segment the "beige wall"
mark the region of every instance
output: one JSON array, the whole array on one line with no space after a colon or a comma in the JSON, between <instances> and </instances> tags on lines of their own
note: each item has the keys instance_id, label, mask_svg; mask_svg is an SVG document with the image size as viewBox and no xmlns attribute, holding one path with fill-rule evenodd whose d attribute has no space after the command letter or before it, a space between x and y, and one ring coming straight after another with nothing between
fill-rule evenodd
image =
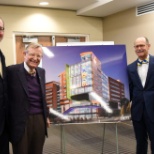
<instances>
[{"instance_id":1,"label":"beige wall","mask_svg":"<svg viewBox=\"0 0 154 154\"><path fill-rule=\"evenodd\" d=\"M89 17L77 16L75 11L69 11L46 9L34 8L18 7L0 6L0 16L4 19L5 23L5 28L6 28L4 40L1 42L0 47L3 51L6 57L6 64L9 65L15 63L15 51L14 32L34 32L49 33L84 34L89 35L90 41L115 41L115 44L125 44L126 46L127 55L128 59L128 63L133 62L136 58L133 47L133 43L136 37L141 36L147 36L152 44L150 52L152 55L154 52L154 45L152 41L154 38L154 29L153 31L154 23L154 13L151 13L140 16L136 16L135 8L131 9L106 17L102 20L101 18Z\"/></svg>"},{"instance_id":2,"label":"beige wall","mask_svg":"<svg viewBox=\"0 0 154 154\"><path fill-rule=\"evenodd\" d=\"M51 9L30 8L22 7L18 7L0 6L0 15L3 19L5 22L5 30L6 28L4 40L0 43L0 47L3 51L6 57L6 64L9 65L15 63L15 47L14 38L13 36L14 32L32 32L55 33L80 34L84 34L89 35L90 41L102 41L103 39L103 32L102 19L100 18L88 17L76 16L76 12L72 11L53 10Z\"/></svg>"},{"instance_id":3,"label":"beige wall","mask_svg":"<svg viewBox=\"0 0 154 154\"><path fill-rule=\"evenodd\" d=\"M115 41L115 44L125 44L126 46L127 55L128 63L129 63L133 61L137 58L134 51L133 44L134 40L139 36L144 36L148 37L151 44L151 48L150 53L153 54L154 54L154 42L153 44L154 36L154 13L149 13L144 15L138 16L136 16L136 12L135 8L125 11L106 17L103 21L103 35L104 41L111 40Z\"/></svg>"}]
</instances>

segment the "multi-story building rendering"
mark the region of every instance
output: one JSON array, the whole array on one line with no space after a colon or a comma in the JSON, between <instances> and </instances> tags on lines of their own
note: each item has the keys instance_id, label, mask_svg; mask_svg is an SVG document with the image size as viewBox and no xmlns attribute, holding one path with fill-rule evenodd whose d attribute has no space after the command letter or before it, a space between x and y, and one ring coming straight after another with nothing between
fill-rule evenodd
<instances>
[{"instance_id":1,"label":"multi-story building rendering","mask_svg":"<svg viewBox=\"0 0 154 154\"><path fill-rule=\"evenodd\" d=\"M60 93L59 89L60 91L59 83L54 81L46 83L46 97L47 105L50 109L50 107L60 112L61 112L60 99Z\"/></svg>"},{"instance_id":2,"label":"multi-story building rendering","mask_svg":"<svg viewBox=\"0 0 154 154\"><path fill-rule=\"evenodd\" d=\"M67 85L66 72L65 71L59 74L61 75L59 75L60 81L60 99L61 111L62 113L69 109L71 106L71 101L67 96Z\"/></svg>"},{"instance_id":3,"label":"multi-story building rendering","mask_svg":"<svg viewBox=\"0 0 154 154\"><path fill-rule=\"evenodd\" d=\"M101 97L102 97L102 86L99 85L102 85L102 74L101 63L97 57L95 56L93 52L89 51L90 52L84 52L80 54L81 58L81 62L73 65L70 65L70 92L71 98L78 100L82 99L88 99L88 93L93 91L94 92Z\"/></svg>"},{"instance_id":4,"label":"multi-story building rendering","mask_svg":"<svg viewBox=\"0 0 154 154\"><path fill-rule=\"evenodd\" d=\"M102 96L105 101L108 102L110 98L109 93L109 86L108 77L109 76L105 75L105 73L102 73Z\"/></svg>"},{"instance_id":5,"label":"multi-story building rendering","mask_svg":"<svg viewBox=\"0 0 154 154\"><path fill-rule=\"evenodd\" d=\"M75 118L77 114L80 119L89 119L97 116L97 107L101 105L100 104L96 99L90 99L89 93L92 92L96 93L99 97L102 97L102 74L101 63L98 59L94 54L94 53L90 51L88 52L84 52L80 54L81 58L81 62L71 65L68 66L69 70L67 73L67 74L69 77L67 79L69 83L69 92L68 90L66 91L70 93L70 98L76 101L72 101L72 108L75 108L71 112L72 115L73 113Z\"/></svg>"},{"instance_id":6,"label":"multi-story building rendering","mask_svg":"<svg viewBox=\"0 0 154 154\"><path fill-rule=\"evenodd\" d=\"M71 115L75 119L93 119L98 118L99 115L105 115L109 112L106 110L118 109L115 105L117 106L121 99L125 97L124 88L124 84L117 80L107 76L102 70L100 60L95 56L93 52L90 51L86 52L80 53L81 61L78 63L70 65L66 64L65 70L59 74L59 82L51 82L46 84L47 94L47 98L48 106L53 108L57 110L59 108L62 113Z\"/></svg>"},{"instance_id":7,"label":"multi-story building rendering","mask_svg":"<svg viewBox=\"0 0 154 154\"><path fill-rule=\"evenodd\" d=\"M108 77L109 87L109 100L112 101L120 102L121 99L125 97L124 88L124 84L122 83L118 80L116 80L110 77Z\"/></svg>"}]
</instances>

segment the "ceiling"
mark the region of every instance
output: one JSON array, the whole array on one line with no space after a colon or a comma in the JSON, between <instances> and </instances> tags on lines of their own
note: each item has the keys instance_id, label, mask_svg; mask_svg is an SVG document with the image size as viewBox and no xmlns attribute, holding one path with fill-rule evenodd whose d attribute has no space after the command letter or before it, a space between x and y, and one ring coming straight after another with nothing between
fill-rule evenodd
<instances>
[{"instance_id":1,"label":"ceiling","mask_svg":"<svg viewBox=\"0 0 154 154\"><path fill-rule=\"evenodd\" d=\"M154 1L154 0L0 0L0 5L19 6L38 7L44 8L61 9L68 10L72 10L76 11L76 15L86 16L103 17L113 14L118 12L123 11L130 8L144 5ZM47 6L40 6L38 2L45 1L49 2L49 5Z\"/></svg>"}]
</instances>

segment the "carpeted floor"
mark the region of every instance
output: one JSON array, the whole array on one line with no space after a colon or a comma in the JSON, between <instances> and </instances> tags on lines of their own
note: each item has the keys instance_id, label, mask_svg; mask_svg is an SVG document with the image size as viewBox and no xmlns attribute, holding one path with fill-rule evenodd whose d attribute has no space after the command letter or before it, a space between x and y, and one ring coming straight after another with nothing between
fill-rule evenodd
<instances>
[{"instance_id":1,"label":"carpeted floor","mask_svg":"<svg viewBox=\"0 0 154 154\"><path fill-rule=\"evenodd\" d=\"M102 123L96 124L71 124L61 126L59 125L53 125L48 129L49 135L45 142L43 154L135 154L135 141L134 134L132 126L131 121L126 122L114 124L115 123L100 124ZM118 133L117 138L116 137L116 132ZM12 150L11 153L9 154L12 154Z\"/></svg>"},{"instance_id":2,"label":"carpeted floor","mask_svg":"<svg viewBox=\"0 0 154 154\"><path fill-rule=\"evenodd\" d=\"M122 123L118 123L116 128L116 124L110 123L105 125L100 123L98 124L79 124L69 125L59 126L55 125L50 127L49 132L49 138L46 139L46 142L44 148L44 153L42 154L135 154L135 141L134 134L132 126L131 121L130 121ZM118 133L118 140L116 137L116 129ZM104 136L102 135L105 134Z\"/></svg>"}]
</instances>

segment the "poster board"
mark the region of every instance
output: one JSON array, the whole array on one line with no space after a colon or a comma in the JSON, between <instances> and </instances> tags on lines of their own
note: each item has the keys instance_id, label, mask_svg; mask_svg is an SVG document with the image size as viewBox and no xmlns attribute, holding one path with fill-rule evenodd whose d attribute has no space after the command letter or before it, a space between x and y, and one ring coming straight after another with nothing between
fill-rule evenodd
<instances>
[{"instance_id":1,"label":"poster board","mask_svg":"<svg viewBox=\"0 0 154 154\"><path fill-rule=\"evenodd\" d=\"M46 71L46 85L50 84L52 97L51 104L49 102L48 105L51 109L50 110L54 117L53 121L56 123L78 123L85 122L83 123L92 122L111 122L129 120L130 118L130 110L129 93L127 73L127 65L126 52L125 45L86 45L88 46L82 45L84 46L67 46L47 47L53 56L51 57L44 56L42 62L42 66Z\"/></svg>"}]
</instances>

